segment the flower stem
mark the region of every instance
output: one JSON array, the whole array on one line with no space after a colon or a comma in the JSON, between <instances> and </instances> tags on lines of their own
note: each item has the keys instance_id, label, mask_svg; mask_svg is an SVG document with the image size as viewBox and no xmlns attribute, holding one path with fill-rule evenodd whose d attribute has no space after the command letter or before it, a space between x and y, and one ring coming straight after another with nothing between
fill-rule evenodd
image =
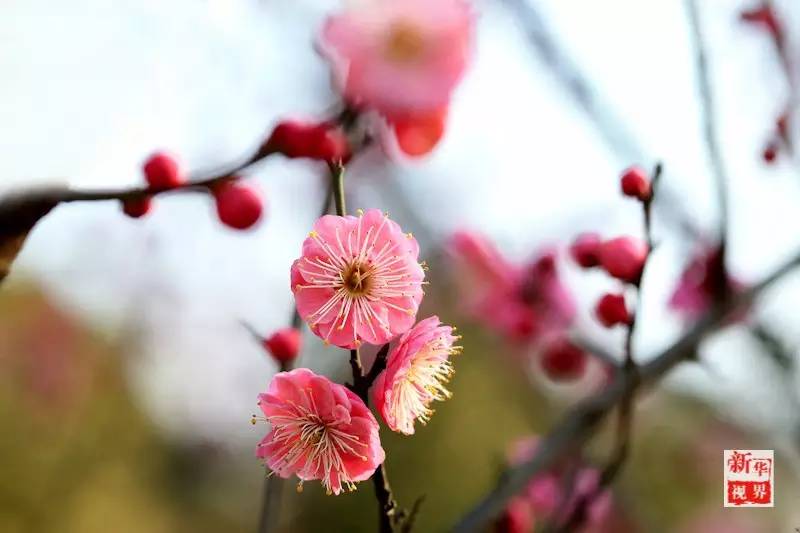
<instances>
[{"instance_id":1,"label":"flower stem","mask_svg":"<svg viewBox=\"0 0 800 533\"><path fill-rule=\"evenodd\" d=\"M344 188L344 179L345 169L341 162L330 162L329 165L332 181L332 188L337 216L346 216L346 208Z\"/></svg>"},{"instance_id":2,"label":"flower stem","mask_svg":"<svg viewBox=\"0 0 800 533\"><path fill-rule=\"evenodd\" d=\"M393 533L398 519L397 506L386 471L384 461L372 476L376 496L379 506L379 533ZM371 371L382 367L376 365L385 365L385 359L388 352L388 344L379 351L370 373L365 375L358 348L350 350L350 363L352 374L354 392L363 400L365 404L369 406L369 389L378 373ZM346 216L346 208L344 186L345 167L341 162L330 162L329 167L331 175L331 185L337 216Z\"/></svg>"}]
</instances>

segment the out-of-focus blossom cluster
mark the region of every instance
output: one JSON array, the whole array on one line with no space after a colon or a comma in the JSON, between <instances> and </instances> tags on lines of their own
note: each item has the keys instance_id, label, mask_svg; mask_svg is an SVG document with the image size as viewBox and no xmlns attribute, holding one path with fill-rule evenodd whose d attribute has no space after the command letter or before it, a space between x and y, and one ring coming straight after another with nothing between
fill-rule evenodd
<instances>
[{"instance_id":1,"label":"out-of-focus blossom cluster","mask_svg":"<svg viewBox=\"0 0 800 533\"><path fill-rule=\"evenodd\" d=\"M598 489L600 474L597 469L582 464L564 464L546 471L531 479L524 491L510 502L503 514L495 525L495 530L499 533L530 533L547 525L562 525L575 512L576 508L584 498L592 498L586 509L586 517L581 531L587 533L609 533L615 529L612 520L613 502L610 491ZM511 465L517 465L530 459L536 450L538 438L534 436L521 439L512 446L509 461Z\"/></svg>"}]
</instances>

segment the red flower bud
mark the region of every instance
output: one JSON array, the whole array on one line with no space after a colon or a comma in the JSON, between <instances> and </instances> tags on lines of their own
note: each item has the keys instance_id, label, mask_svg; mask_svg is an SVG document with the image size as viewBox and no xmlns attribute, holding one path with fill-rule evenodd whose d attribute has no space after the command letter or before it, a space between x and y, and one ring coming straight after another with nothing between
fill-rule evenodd
<instances>
[{"instance_id":1,"label":"red flower bud","mask_svg":"<svg viewBox=\"0 0 800 533\"><path fill-rule=\"evenodd\" d=\"M167 189L177 187L185 183L185 179L180 168L178 161L172 156L164 152L156 152L143 164L143 170L146 180L150 187L158 189Z\"/></svg>"},{"instance_id":2,"label":"red flower bud","mask_svg":"<svg viewBox=\"0 0 800 533\"><path fill-rule=\"evenodd\" d=\"M619 237L605 242L600 246L599 258L601 266L613 277L631 283L639 283L648 251L648 246L644 241L631 237Z\"/></svg>"},{"instance_id":3,"label":"red flower bud","mask_svg":"<svg viewBox=\"0 0 800 533\"><path fill-rule=\"evenodd\" d=\"M132 218L139 218L144 216L151 210L153 205L151 196L143 196L143 197L124 200L122 203L122 211L128 216Z\"/></svg>"},{"instance_id":4,"label":"red flower bud","mask_svg":"<svg viewBox=\"0 0 800 533\"><path fill-rule=\"evenodd\" d=\"M217 211L220 221L231 228L242 230L250 228L258 222L262 215L263 209L263 202L255 190L250 187L232 181L228 181L214 188L213 193L215 198Z\"/></svg>"},{"instance_id":5,"label":"red flower bud","mask_svg":"<svg viewBox=\"0 0 800 533\"><path fill-rule=\"evenodd\" d=\"M599 265L599 252L602 241L600 237L597 233L583 233L577 237L569 249L570 254L576 263L585 268L595 267Z\"/></svg>"},{"instance_id":6,"label":"red flower bud","mask_svg":"<svg viewBox=\"0 0 800 533\"><path fill-rule=\"evenodd\" d=\"M642 201L647 201L651 195L651 183L646 171L639 167L633 166L626 170L621 177L621 189L624 195L636 198Z\"/></svg>"},{"instance_id":7,"label":"red flower bud","mask_svg":"<svg viewBox=\"0 0 800 533\"><path fill-rule=\"evenodd\" d=\"M566 339L560 338L546 345L541 355L541 365L544 372L549 378L555 381L570 381L581 377L585 372L588 360L588 356L585 351L576 346Z\"/></svg>"},{"instance_id":8,"label":"red flower bud","mask_svg":"<svg viewBox=\"0 0 800 533\"><path fill-rule=\"evenodd\" d=\"M263 341L263 346L271 354L274 359L280 363L287 363L293 361L298 355L300 351L302 342L302 336L301 331L295 328L289 327L278 330L268 338Z\"/></svg>"},{"instance_id":9,"label":"red flower bud","mask_svg":"<svg viewBox=\"0 0 800 533\"><path fill-rule=\"evenodd\" d=\"M631 319L630 315L626 306L625 297L621 294L605 294L598 302L595 308L595 314L599 321L606 327L610 328L619 324L629 324Z\"/></svg>"},{"instance_id":10,"label":"red flower bud","mask_svg":"<svg viewBox=\"0 0 800 533\"><path fill-rule=\"evenodd\" d=\"M262 147L261 153L281 153L290 158L307 158L326 161L347 160L350 154L348 143L345 133L337 126L326 122L320 123L305 123L297 121L285 121L278 124Z\"/></svg>"},{"instance_id":11,"label":"red flower bud","mask_svg":"<svg viewBox=\"0 0 800 533\"><path fill-rule=\"evenodd\" d=\"M765 147L762 153L762 157L764 162L768 164L772 164L776 161L778 153L778 146L773 142L769 142Z\"/></svg>"}]
</instances>

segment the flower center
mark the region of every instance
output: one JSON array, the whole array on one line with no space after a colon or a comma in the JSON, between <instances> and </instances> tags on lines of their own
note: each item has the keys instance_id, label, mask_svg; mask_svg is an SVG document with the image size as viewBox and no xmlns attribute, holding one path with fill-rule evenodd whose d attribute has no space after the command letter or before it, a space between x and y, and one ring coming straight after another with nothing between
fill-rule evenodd
<instances>
[{"instance_id":1,"label":"flower center","mask_svg":"<svg viewBox=\"0 0 800 533\"><path fill-rule=\"evenodd\" d=\"M385 56L390 60L399 63L410 63L419 59L423 54L425 50L425 40L424 36L417 26L407 21L400 21L392 25L388 33L385 46Z\"/></svg>"},{"instance_id":2,"label":"flower center","mask_svg":"<svg viewBox=\"0 0 800 533\"><path fill-rule=\"evenodd\" d=\"M342 276L343 282L343 286L348 293L353 296L361 296L368 292L372 284L369 269L359 263L354 263L347 268Z\"/></svg>"}]
</instances>

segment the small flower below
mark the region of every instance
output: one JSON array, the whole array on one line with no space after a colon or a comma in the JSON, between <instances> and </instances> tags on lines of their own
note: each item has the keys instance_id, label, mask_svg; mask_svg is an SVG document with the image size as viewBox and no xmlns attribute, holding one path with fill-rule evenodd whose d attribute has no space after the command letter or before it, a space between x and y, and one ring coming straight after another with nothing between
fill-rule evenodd
<instances>
[{"instance_id":1,"label":"small flower below","mask_svg":"<svg viewBox=\"0 0 800 533\"><path fill-rule=\"evenodd\" d=\"M300 480L320 480L328 493L339 494L345 489L354 491L356 482L367 480L386 458L378 436L379 425L363 401L347 388L304 368L274 375L266 394L259 394L259 404L265 419L272 427L256 448L257 457L264 460L273 473L284 479L296 474Z\"/></svg>"}]
</instances>

